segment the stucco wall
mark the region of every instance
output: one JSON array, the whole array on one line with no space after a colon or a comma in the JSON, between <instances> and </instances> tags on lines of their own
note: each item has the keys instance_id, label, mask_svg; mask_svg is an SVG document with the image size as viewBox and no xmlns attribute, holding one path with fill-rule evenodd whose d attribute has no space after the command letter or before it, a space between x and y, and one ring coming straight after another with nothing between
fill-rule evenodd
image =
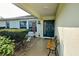
<instances>
[{"instance_id":1,"label":"stucco wall","mask_svg":"<svg viewBox=\"0 0 79 59\"><path fill-rule=\"evenodd\" d=\"M39 20L40 22L40 24L37 24L37 32L38 38L40 34L40 37L43 37L43 20Z\"/></svg>"},{"instance_id":2,"label":"stucco wall","mask_svg":"<svg viewBox=\"0 0 79 59\"><path fill-rule=\"evenodd\" d=\"M55 28L56 26L55 30L56 28L55 35L57 35L59 40L60 40L60 47L59 51L60 55L69 56L79 56L79 50L78 52L79 48L79 4L64 4L63 8L61 9L61 13L59 13L59 14L56 18L56 24Z\"/></svg>"}]
</instances>

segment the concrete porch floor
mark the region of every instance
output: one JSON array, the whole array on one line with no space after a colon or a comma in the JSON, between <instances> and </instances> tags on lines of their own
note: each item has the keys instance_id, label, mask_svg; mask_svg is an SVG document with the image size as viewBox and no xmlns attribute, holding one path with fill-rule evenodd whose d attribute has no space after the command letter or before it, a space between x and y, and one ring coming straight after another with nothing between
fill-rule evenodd
<instances>
[{"instance_id":1,"label":"concrete porch floor","mask_svg":"<svg viewBox=\"0 0 79 59\"><path fill-rule=\"evenodd\" d=\"M32 40L30 46L29 44L29 48L26 47L25 49L21 49L20 51L16 52L16 54L14 55L19 56L47 56L48 52L48 49L46 48L47 46L47 41L49 40L40 38L36 38ZM49 55L52 56L54 56L54 54Z\"/></svg>"}]
</instances>

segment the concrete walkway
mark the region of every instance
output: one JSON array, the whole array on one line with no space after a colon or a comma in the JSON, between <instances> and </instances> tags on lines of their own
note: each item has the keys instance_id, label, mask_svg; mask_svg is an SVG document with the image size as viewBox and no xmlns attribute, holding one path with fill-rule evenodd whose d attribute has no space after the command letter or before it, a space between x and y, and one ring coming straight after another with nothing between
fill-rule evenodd
<instances>
[{"instance_id":1,"label":"concrete walkway","mask_svg":"<svg viewBox=\"0 0 79 59\"><path fill-rule=\"evenodd\" d=\"M36 38L35 40L34 38L29 46L29 48L26 48L22 50L19 52L18 51L16 55L19 56L17 55L24 56L47 56L48 52L47 47L46 49L47 45L47 39Z\"/></svg>"}]
</instances>

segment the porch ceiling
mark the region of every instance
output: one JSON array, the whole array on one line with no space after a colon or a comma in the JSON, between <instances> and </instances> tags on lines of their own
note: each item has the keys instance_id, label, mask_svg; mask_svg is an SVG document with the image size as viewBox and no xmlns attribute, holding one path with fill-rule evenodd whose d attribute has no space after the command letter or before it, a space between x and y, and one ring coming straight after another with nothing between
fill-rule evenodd
<instances>
[{"instance_id":1,"label":"porch ceiling","mask_svg":"<svg viewBox=\"0 0 79 59\"><path fill-rule=\"evenodd\" d=\"M19 7L29 13L39 18L43 18L48 17L52 18L55 17L57 5L59 4L55 3L15 3L15 5Z\"/></svg>"}]
</instances>

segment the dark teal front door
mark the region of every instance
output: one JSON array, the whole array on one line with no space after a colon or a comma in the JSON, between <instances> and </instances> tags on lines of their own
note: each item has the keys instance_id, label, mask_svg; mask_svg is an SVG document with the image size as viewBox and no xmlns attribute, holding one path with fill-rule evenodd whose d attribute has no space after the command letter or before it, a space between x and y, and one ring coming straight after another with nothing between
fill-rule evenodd
<instances>
[{"instance_id":1,"label":"dark teal front door","mask_svg":"<svg viewBox=\"0 0 79 59\"><path fill-rule=\"evenodd\" d=\"M43 36L46 37L54 37L54 20L44 20L43 27Z\"/></svg>"}]
</instances>

